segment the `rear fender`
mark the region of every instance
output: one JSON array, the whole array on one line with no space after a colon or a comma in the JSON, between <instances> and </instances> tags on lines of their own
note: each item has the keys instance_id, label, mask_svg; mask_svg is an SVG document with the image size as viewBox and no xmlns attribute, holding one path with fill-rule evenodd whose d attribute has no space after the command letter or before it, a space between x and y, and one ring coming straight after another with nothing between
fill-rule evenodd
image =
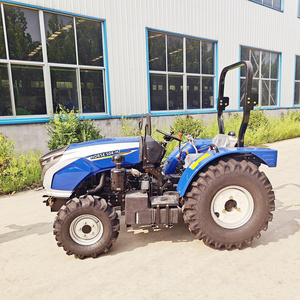
<instances>
[{"instance_id":1,"label":"rear fender","mask_svg":"<svg viewBox=\"0 0 300 300\"><path fill-rule=\"evenodd\" d=\"M221 157L237 155L250 155L259 160L258 161L267 165L270 167L276 167L277 161L277 151L267 148L243 148L219 148L218 153L214 150L203 153L198 156L186 169L182 175L178 183L177 190L180 196L184 196L189 185L195 176L197 174L206 166L210 164L213 161L221 158Z\"/></svg>"}]
</instances>

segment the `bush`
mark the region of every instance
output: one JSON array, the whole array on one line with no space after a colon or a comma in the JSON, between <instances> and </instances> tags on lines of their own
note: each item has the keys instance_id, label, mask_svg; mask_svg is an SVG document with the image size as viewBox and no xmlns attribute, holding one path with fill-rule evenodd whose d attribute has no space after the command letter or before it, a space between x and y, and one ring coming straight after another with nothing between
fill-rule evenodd
<instances>
[{"instance_id":1,"label":"bush","mask_svg":"<svg viewBox=\"0 0 300 300\"><path fill-rule=\"evenodd\" d=\"M172 126L170 126L171 131L174 131L175 135L180 133L184 135L184 136L189 135L190 135L194 138L195 138L199 137L202 131L204 130L205 126L203 121L198 119L193 119L191 116L187 115L186 117L182 117L178 116L175 117L175 121Z\"/></svg>"},{"instance_id":2,"label":"bush","mask_svg":"<svg viewBox=\"0 0 300 300\"><path fill-rule=\"evenodd\" d=\"M133 125L133 120L129 120L126 116L122 116L121 118L122 122L122 128L121 135L124 136L138 136L140 135L139 128L134 126Z\"/></svg>"},{"instance_id":3,"label":"bush","mask_svg":"<svg viewBox=\"0 0 300 300\"><path fill-rule=\"evenodd\" d=\"M14 193L33 186L35 187L41 185L41 173L42 171L39 163L39 159L42 154L38 151L32 151L27 154L22 153L21 155L14 151L14 143L8 140L9 139L0 134L0 194Z\"/></svg>"},{"instance_id":4,"label":"bush","mask_svg":"<svg viewBox=\"0 0 300 300\"><path fill-rule=\"evenodd\" d=\"M100 133L101 129L96 128L92 120L83 118L82 122L79 120L78 115L79 111L75 112L74 109L70 110L60 106L60 111L56 114L51 116L50 121L45 127L50 138L47 144L49 150L54 150L60 147L73 143L77 143L92 140L104 138Z\"/></svg>"},{"instance_id":5,"label":"bush","mask_svg":"<svg viewBox=\"0 0 300 300\"><path fill-rule=\"evenodd\" d=\"M10 161L13 154L14 149L14 145L12 142L8 141L7 137L4 137L0 132L0 169L1 173L4 169L6 169L9 164Z\"/></svg>"}]
</instances>

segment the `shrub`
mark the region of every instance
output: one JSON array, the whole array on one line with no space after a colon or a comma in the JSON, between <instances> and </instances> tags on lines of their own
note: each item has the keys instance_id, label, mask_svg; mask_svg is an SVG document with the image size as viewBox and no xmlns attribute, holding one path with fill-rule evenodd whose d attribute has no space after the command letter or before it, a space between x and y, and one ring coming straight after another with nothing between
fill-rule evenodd
<instances>
[{"instance_id":1,"label":"shrub","mask_svg":"<svg viewBox=\"0 0 300 300\"><path fill-rule=\"evenodd\" d=\"M10 161L13 154L14 148L14 144L7 139L7 137L4 137L0 132L0 169L1 173L4 169L6 169L9 164Z\"/></svg>"},{"instance_id":2,"label":"shrub","mask_svg":"<svg viewBox=\"0 0 300 300\"><path fill-rule=\"evenodd\" d=\"M18 155L18 153L14 151L14 143L8 140L9 139L0 134L0 194L4 194L17 192L29 187L35 186L39 186L41 183L41 173L42 171L39 163L39 159L42 154L38 151L32 151L27 154L21 153L23 154Z\"/></svg>"},{"instance_id":3,"label":"shrub","mask_svg":"<svg viewBox=\"0 0 300 300\"><path fill-rule=\"evenodd\" d=\"M60 106L60 111L56 114L51 116L50 121L45 127L50 138L47 144L49 150L53 150L58 148L69 144L104 138L105 137L100 134L101 130L94 126L94 122L89 119L83 118L82 122L78 117L79 111L75 112L74 109L70 110Z\"/></svg>"},{"instance_id":4,"label":"shrub","mask_svg":"<svg viewBox=\"0 0 300 300\"><path fill-rule=\"evenodd\" d=\"M138 136L140 135L138 127L133 126L133 120L129 120L126 116L122 116L121 118L122 122L122 128L121 135L124 136Z\"/></svg>"},{"instance_id":5,"label":"shrub","mask_svg":"<svg viewBox=\"0 0 300 300\"><path fill-rule=\"evenodd\" d=\"M170 126L171 131L174 131L175 135L180 133L186 136L186 135L190 135L194 138L195 138L199 137L202 131L204 130L205 126L203 121L198 119L194 119L190 116L188 115L184 117L177 116L175 117L175 121L172 126Z\"/></svg>"}]
</instances>

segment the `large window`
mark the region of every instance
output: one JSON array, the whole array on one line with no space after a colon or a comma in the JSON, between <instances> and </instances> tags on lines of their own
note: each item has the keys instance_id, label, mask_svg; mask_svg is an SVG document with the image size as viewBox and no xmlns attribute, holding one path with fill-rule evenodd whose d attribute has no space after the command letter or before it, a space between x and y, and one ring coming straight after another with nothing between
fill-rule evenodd
<instances>
[{"instance_id":1,"label":"large window","mask_svg":"<svg viewBox=\"0 0 300 300\"><path fill-rule=\"evenodd\" d=\"M258 93L259 97L259 106L276 106L278 97L279 59L279 54L262 50L243 47L241 49L241 60L250 60L253 66L253 91ZM241 77L240 81L241 90L241 106L243 106L244 100L243 98L245 81L245 71L243 67L241 70Z\"/></svg>"},{"instance_id":2,"label":"large window","mask_svg":"<svg viewBox=\"0 0 300 300\"><path fill-rule=\"evenodd\" d=\"M295 81L295 87L294 104L296 105L300 105L300 56L296 56L296 64Z\"/></svg>"},{"instance_id":3,"label":"large window","mask_svg":"<svg viewBox=\"0 0 300 300\"><path fill-rule=\"evenodd\" d=\"M279 10L280 10L284 9L282 7L283 3L282 2L284 1L280 0L250 0L250 1L262 4L269 7Z\"/></svg>"},{"instance_id":4,"label":"large window","mask_svg":"<svg viewBox=\"0 0 300 300\"><path fill-rule=\"evenodd\" d=\"M60 104L70 109L75 108L84 113L106 113L105 86L105 75L102 22L88 19L4 4L0 4L0 116L39 115L45 115L59 110Z\"/></svg>"},{"instance_id":5,"label":"large window","mask_svg":"<svg viewBox=\"0 0 300 300\"><path fill-rule=\"evenodd\" d=\"M148 33L149 58L150 98L151 111L172 111L185 110L208 109L214 107L214 89L215 73L214 69L215 59L215 43L198 39L149 30Z\"/></svg>"}]
</instances>

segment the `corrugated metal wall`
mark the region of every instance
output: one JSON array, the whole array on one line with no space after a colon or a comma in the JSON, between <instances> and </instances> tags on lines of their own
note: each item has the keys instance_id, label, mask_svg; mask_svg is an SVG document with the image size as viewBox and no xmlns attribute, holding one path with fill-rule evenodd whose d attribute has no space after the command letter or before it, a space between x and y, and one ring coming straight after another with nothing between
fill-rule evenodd
<instances>
[{"instance_id":1,"label":"corrugated metal wall","mask_svg":"<svg viewBox=\"0 0 300 300\"><path fill-rule=\"evenodd\" d=\"M216 40L218 44L218 54L216 58L219 74L224 66L240 60L240 45L283 53L282 54L280 107L293 107L294 89L295 55L300 55L300 20L297 16L298 8L298 0L284 1L284 12L280 12L252 2L247 0L93 0L19 0L18 2L99 18L106 20L111 108L112 115L133 115L148 111L148 94L146 44L146 28L151 28L159 30ZM232 100L229 108L238 109L238 72L234 72L230 77L230 81L226 87L227 94L230 94Z\"/></svg>"}]
</instances>

